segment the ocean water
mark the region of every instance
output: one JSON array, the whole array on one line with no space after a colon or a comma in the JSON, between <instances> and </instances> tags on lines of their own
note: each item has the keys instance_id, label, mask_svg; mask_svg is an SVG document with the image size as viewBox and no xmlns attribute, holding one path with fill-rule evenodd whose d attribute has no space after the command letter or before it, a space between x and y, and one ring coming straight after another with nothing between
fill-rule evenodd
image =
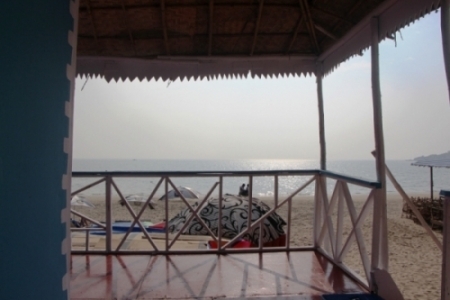
<instances>
[{"instance_id":1,"label":"ocean water","mask_svg":"<svg viewBox=\"0 0 450 300\"><path fill-rule=\"evenodd\" d=\"M225 171L260 170L285 170L318 169L321 164L316 160L88 160L74 159L73 164L73 171ZM403 160L389 160L386 164L407 193L430 193L430 168L412 166L411 161ZM375 160L349 160L347 161L327 161L327 170L354 177L376 181ZM123 195L134 194L149 195L158 182L159 178L114 178ZM188 186L205 195L219 178L203 178L171 178L176 186ZM294 191L312 177L308 176L286 176L279 179L279 195L288 195ZM274 192L274 184L273 177L253 177L253 196L271 196ZM434 192L435 198L441 189L450 189L450 169L440 168L433 168L434 182ZM248 182L248 177L224 177L224 193L237 194L240 184ZM97 180L99 178L72 178L72 192L84 186ZM103 183L83 192L84 195L97 195L104 194L105 188ZM350 184L350 191L354 194L368 194L368 189ZM301 194L314 195L314 183L305 189ZM388 180L387 189L388 193L396 192L393 186ZM159 196L165 193L164 187L162 184L155 195ZM329 179L328 183L330 193L334 185L334 181Z\"/></svg>"}]
</instances>

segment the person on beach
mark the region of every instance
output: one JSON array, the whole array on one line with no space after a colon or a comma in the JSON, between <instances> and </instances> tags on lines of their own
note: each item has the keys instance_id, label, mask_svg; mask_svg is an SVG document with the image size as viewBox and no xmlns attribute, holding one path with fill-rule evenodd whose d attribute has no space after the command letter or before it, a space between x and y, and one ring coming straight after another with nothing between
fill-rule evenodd
<instances>
[{"instance_id":1,"label":"person on beach","mask_svg":"<svg viewBox=\"0 0 450 300\"><path fill-rule=\"evenodd\" d=\"M249 185L248 183L246 188L245 185L246 184L242 184L241 188L240 186L239 196L248 196L248 191Z\"/></svg>"},{"instance_id":2,"label":"person on beach","mask_svg":"<svg viewBox=\"0 0 450 300\"><path fill-rule=\"evenodd\" d=\"M240 186L239 190L239 194L237 195L241 196L245 196L244 195L246 191L245 190L245 185L244 183Z\"/></svg>"}]
</instances>

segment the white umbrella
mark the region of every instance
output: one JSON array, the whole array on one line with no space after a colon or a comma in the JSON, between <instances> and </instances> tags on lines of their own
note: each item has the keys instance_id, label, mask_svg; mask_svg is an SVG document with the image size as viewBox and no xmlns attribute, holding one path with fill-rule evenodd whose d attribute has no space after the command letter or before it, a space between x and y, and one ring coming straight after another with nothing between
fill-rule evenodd
<instances>
[{"instance_id":1,"label":"white umbrella","mask_svg":"<svg viewBox=\"0 0 450 300\"><path fill-rule=\"evenodd\" d=\"M423 156L415 158L413 163L411 165L415 166L428 167L430 168L430 183L431 195L431 199L433 199L433 188L434 184L433 177L433 167L444 168L450 168L450 151L448 151L448 152L440 154L435 154L427 156Z\"/></svg>"},{"instance_id":2,"label":"white umbrella","mask_svg":"<svg viewBox=\"0 0 450 300\"><path fill-rule=\"evenodd\" d=\"M91 203L83 196L76 195L72 197L71 201L71 205L74 206L83 206L90 207L94 208L95 206Z\"/></svg>"},{"instance_id":3,"label":"white umbrella","mask_svg":"<svg viewBox=\"0 0 450 300\"><path fill-rule=\"evenodd\" d=\"M199 199L199 197L200 193L188 187L184 187L180 186L181 187L177 187L178 190L183 197L187 199ZM163 195L159 200L164 200L166 196L170 199L176 198L180 198L180 196L176 190L171 190L166 193L168 194Z\"/></svg>"}]
</instances>

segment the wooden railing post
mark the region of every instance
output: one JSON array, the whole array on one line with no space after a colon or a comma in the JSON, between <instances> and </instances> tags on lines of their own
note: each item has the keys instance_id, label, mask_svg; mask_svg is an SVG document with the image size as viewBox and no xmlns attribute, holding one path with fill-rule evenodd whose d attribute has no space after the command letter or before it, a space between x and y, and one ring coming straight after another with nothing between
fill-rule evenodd
<instances>
[{"instance_id":1,"label":"wooden railing post","mask_svg":"<svg viewBox=\"0 0 450 300\"><path fill-rule=\"evenodd\" d=\"M110 253L112 249L112 222L111 201L111 192L112 178L111 174L106 176L105 185L105 211L106 217L105 215L106 229L106 243L105 247L106 253Z\"/></svg>"},{"instance_id":2,"label":"wooden railing post","mask_svg":"<svg viewBox=\"0 0 450 300\"><path fill-rule=\"evenodd\" d=\"M450 191L440 190L440 195L445 197L444 203L443 226L443 244L442 267L441 292L441 300L450 300L450 248L448 244L450 241L450 223L447 218L450 218Z\"/></svg>"}]
</instances>

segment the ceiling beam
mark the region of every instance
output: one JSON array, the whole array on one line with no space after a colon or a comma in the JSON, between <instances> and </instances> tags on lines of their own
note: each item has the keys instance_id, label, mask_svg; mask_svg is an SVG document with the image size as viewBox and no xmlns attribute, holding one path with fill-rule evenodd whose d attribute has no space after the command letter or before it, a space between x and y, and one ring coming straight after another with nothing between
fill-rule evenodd
<instances>
[{"instance_id":1,"label":"ceiling beam","mask_svg":"<svg viewBox=\"0 0 450 300\"><path fill-rule=\"evenodd\" d=\"M337 15L335 13L324 10L315 6L310 5L310 9L314 10L318 12L332 17L340 21L348 24L354 26L352 25L356 25L354 23L348 20L347 19Z\"/></svg>"},{"instance_id":2,"label":"ceiling beam","mask_svg":"<svg viewBox=\"0 0 450 300\"><path fill-rule=\"evenodd\" d=\"M163 30L164 44L167 56L170 56L170 50L168 41L167 26L166 22L165 5L165 0L161 0L160 4L161 12L162 28Z\"/></svg>"},{"instance_id":3,"label":"ceiling beam","mask_svg":"<svg viewBox=\"0 0 450 300\"><path fill-rule=\"evenodd\" d=\"M302 12L302 13L305 17L307 27L309 34L310 32L310 37L312 41L312 43L317 53L320 53L320 48L318 42L317 37L315 33L315 28L314 23L311 16L308 3L307 4L307 0L299 0L300 5Z\"/></svg>"},{"instance_id":4,"label":"ceiling beam","mask_svg":"<svg viewBox=\"0 0 450 300\"><path fill-rule=\"evenodd\" d=\"M86 0L87 4L88 12L92 27L94 37L96 44L96 45L97 54L100 54L100 45L98 40L98 36L95 24L95 20L93 15L90 3L90 0Z\"/></svg>"},{"instance_id":5,"label":"ceiling beam","mask_svg":"<svg viewBox=\"0 0 450 300\"><path fill-rule=\"evenodd\" d=\"M214 34L214 38L246 38L253 37L254 33L238 33L228 34L225 33L221 34ZM207 34L196 34L193 38L190 34L172 33L171 36L171 40L178 39L187 38L191 39L200 38L206 39L210 36ZM265 37L269 38L276 37L283 38L292 37L292 33L287 33L283 32L279 33L271 32L263 33L265 32L259 32L258 35L260 37ZM158 40L162 39L161 34L157 35L144 35L140 36L135 33L133 36L134 41L141 40ZM123 40L129 40L128 35L123 34L121 35L104 35L98 38L98 40L112 39ZM94 37L90 35L78 35L79 38L86 39L94 39ZM309 37L309 34L304 32L298 32L297 37L301 36L305 37Z\"/></svg>"},{"instance_id":6,"label":"ceiling beam","mask_svg":"<svg viewBox=\"0 0 450 300\"><path fill-rule=\"evenodd\" d=\"M349 17L363 2L363 0L357 0L353 6L347 12L344 17L345 18ZM341 21L343 20L338 20L334 26L333 27L331 31L334 32L340 27L343 22Z\"/></svg>"},{"instance_id":7,"label":"ceiling beam","mask_svg":"<svg viewBox=\"0 0 450 300\"><path fill-rule=\"evenodd\" d=\"M338 37L327 30L319 25L316 24L314 25L316 29L326 35L334 40L338 40L339 39Z\"/></svg>"},{"instance_id":8,"label":"ceiling beam","mask_svg":"<svg viewBox=\"0 0 450 300\"><path fill-rule=\"evenodd\" d=\"M225 7L232 8L251 8L255 6L254 4L247 2L221 2L213 4L217 8ZM171 3L166 3L165 6L168 7L180 7L182 8L187 7L208 8L209 3L192 3L176 2ZM155 4L143 3L141 4L128 4L127 7L129 9L152 8L156 9L160 8L160 4ZM264 7L277 8L297 8L298 6L294 4L272 3L266 3ZM103 11L110 10L120 10L122 6L115 4L102 4L102 6L96 7L95 10ZM80 6L79 11L84 12L89 9L85 6Z\"/></svg>"},{"instance_id":9,"label":"ceiling beam","mask_svg":"<svg viewBox=\"0 0 450 300\"><path fill-rule=\"evenodd\" d=\"M213 24L214 6L214 0L210 0L209 3L209 20L208 45L208 56L211 56L212 52L212 48L213 30Z\"/></svg>"},{"instance_id":10,"label":"ceiling beam","mask_svg":"<svg viewBox=\"0 0 450 300\"><path fill-rule=\"evenodd\" d=\"M264 0L259 0L259 6L257 20L254 32L254 35L251 49L250 56L252 56L256 45L257 37L259 29L261 17L264 3Z\"/></svg>"},{"instance_id":11,"label":"ceiling beam","mask_svg":"<svg viewBox=\"0 0 450 300\"><path fill-rule=\"evenodd\" d=\"M305 19L303 14L300 14L300 16L297 22L297 24L293 33L288 47L285 53L288 55L291 50L291 49L297 38L300 27L304 20Z\"/></svg>"},{"instance_id":12,"label":"ceiling beam","mask_svg":"<svg viewBox=\"0 0 450 300\"><path fill-rule=\"evenodd\" d=\"M132 44L133 50L135 55L137 55L135 44L132 33L130 29L128 16L126 8L124 2L124 0L121 0L121 2L124 18L125 28L127 29L129 38Z\"/></svg>"}]
</instances>

